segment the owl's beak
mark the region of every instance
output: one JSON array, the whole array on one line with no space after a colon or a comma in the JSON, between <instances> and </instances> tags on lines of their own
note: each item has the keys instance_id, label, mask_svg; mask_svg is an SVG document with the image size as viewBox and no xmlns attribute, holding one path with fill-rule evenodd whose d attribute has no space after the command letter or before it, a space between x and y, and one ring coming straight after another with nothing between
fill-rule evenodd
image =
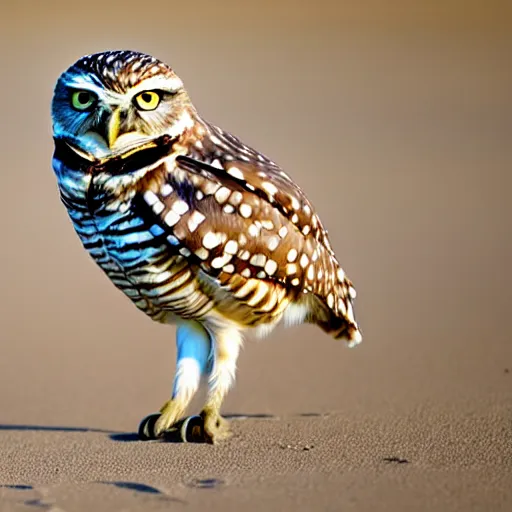
<instances>
[{"instance_id":1,"label":"owl's beak","mask_svg":"<svg viewBox=\"0 0 512 512\"><path fill-rule=\"evenodd\" d=\"M109 149L112 149L119 135L121 122L120 111L119 108L113 111L108 122L107 135L107 141Z\"/></svg>"}]
</instances>

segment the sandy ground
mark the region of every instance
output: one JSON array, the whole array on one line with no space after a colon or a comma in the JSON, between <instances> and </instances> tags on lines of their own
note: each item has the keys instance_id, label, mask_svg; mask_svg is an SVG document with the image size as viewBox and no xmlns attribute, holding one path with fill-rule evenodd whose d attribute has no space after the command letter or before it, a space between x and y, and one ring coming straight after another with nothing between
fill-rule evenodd
<instances>
[{"instance_id":1,"label":"sandy ground","mask_svg":"<svg viewBox=\"0 0 512 512\"><path fill-rule=\"evenodd\" d=\"M510 431L510 410L505 406L487 406L442 411L426 407L404 415L332 414L254 418L234 421L234 439L220 446L136 442L134 435L74 427L2 426L2 456L8 467L2 470L4 484L1 489L2 510L31 510L35 507L57 510L168 510L230 509L259 510L412 510L509 511L512 498L512 435Z\"/></svg>"},{"instance_id":2,"label":"sandy ground","mask_svg":"<svg viewBox=\"0 0 512 512\"><path fill-rule=\"evenodd\" d=\"M141 11L138 3L123 2L122 23L118 4L93 1L84 6L60 2L21 2L4 7L0 18L1 56L8 78L0 82L2 96L0 213L2 218L0 320L0 511L232 510L512 511L512 375L510 191L512 187L510 29L510 5L506 2L424 3L294 2L279 2L196 2L166 16L169 2L155 2ZM362 345L351 351L310 326L276 331L269 340L248 343L241 355L237 385L225 402L224 412L233 415L234 438L219 446L141 442L134 435L140 418L161 406L170 391L174 361L173 329L152 324L115 290L83 251L60 204L50 164L52 144L48 109L54 83L59 73L80 55L116 46L151 52L175 65L203 114L277 160L307 191L329 230L333 246L359 293L355 312L366 336ZM200 409L200 396L191 411Z\"/></svg>"}]
</instances>

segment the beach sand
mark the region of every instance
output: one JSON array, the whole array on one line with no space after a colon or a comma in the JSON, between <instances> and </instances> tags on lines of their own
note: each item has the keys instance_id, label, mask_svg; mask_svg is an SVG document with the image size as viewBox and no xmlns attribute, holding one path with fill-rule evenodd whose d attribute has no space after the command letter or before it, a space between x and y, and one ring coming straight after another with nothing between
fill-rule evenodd
<instances>
[{"instance_id":1,"label":"beach sand","mask_svg":"<svg viewBox=\"0 0 512 512\"><path fill-rule=\"evenodd\" d=\"M446 2L441 7L375 2L246 3L198 1L185 7L167 2L109 4L92 0L86 6L64 2L22 2L4 8L0 23L2 43L1 208L2 215L0 321L0 511L103 511L162 510L503 511L512 511L512 373L510 191L512 186L510 28L511 10L507 2L469 3ZM170 393L174 367L174 328L152 324L112 286L83 250L60 203L51 166L52 141L49 108L53 85L61 71L83 54L121 46L153 53L176 67L203 116L237 135L281 164L306 191L327 226L334 249L357 289L356 313L364 334L363 344L351 350L311 326L277 329L267 340L247 342L240 357L237 384L225 401L224 412L232 416L233 438L217 446L138 441L135 432L142 417L158 409ZM199 396L189 412L198 413L202 402Z\"/></svg>"}]
</instances>

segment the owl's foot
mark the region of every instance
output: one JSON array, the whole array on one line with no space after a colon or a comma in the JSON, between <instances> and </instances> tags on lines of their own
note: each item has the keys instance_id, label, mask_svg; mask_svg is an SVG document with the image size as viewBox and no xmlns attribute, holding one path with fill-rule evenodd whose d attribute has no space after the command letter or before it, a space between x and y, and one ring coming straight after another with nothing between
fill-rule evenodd
<instances>
[{"instance_id":1,"label":"owl's foot","mask_svg":"<svg viewBox=\"0 0 512 512\"><path fill-rule=\"evenodd\" d=\"M231 435L228 421L221 416L218 410L206 406L202 411L200 415L203 419L204 423L204 435L206 443L215 444L232 436Z\"/></svg>"},{"instance_id":2,"label":"owl's foot","mask_svg":"<svg viewBox=\"0 0 512 512\"><path fill-rule=\"evenodd\" d=\"M168 431L180 418L184 413L184 409L183 404L175 400L171 399L164 404L160 410L160 416L155 423L154 428L154 433L156 437L162 437L166 431Z\"/></svg>"}]
</instances>

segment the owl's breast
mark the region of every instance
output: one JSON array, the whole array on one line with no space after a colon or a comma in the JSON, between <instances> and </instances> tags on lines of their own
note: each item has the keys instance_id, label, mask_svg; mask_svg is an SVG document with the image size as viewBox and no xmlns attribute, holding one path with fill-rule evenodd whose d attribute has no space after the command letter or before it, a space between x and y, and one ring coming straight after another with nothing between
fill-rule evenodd
<instances>
[{"instance_id":1,"label":"owl's breast","mask_svg":"<svg viewBox=\"0 0 512 512\"><path fill-rule=\"evenodd\" d=\"M208 312L211 307L209 298L204 294L197 279L197 271L169 242L163 229L142 214L138 209L128 186L122 194L111 194L100 185L105 179L97 176L92 178L58 165L56 171L62 199L83 246L116 286L134 302L136 306L157 321L168 321L172 316L197 317Z\"/></svg>"},{"instance_id":2,"label":"owl's breast","mask_svg":"<svg viewBox=\"0 0 512 512\"><path fill-rule=\"evenodd\" d=\"M204 294L197 279L197 270L185 257L178 253L168 241L163 229L137 214L137 208L129 201L126 211L111 212L105 205L100 211L95 212L94 220L99 238L103 244L96 254L94 249L88 250L98 263L107 273L114 284L134 300L130 294L136 292L138 298L134 301L139 308L158 321L168 321L169 314L187 317L198 317L208 312L211 306L208 296ZM114 271L110 270L114 264L118 268Z\"/></svg>"}]
</instances>

